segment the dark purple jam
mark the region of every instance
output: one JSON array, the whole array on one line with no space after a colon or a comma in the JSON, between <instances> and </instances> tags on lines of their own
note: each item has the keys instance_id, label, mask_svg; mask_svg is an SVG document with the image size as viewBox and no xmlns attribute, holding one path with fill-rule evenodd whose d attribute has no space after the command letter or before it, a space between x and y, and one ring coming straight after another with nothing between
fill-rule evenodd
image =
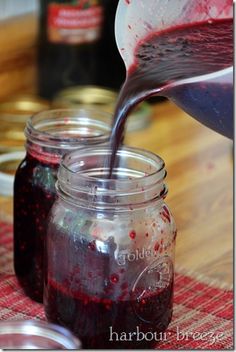
<instances>
[{"instance_id":1,"label":"dark purple jam","mask_svg":"<svg viewBox=\"0 0 236 352\"><path fill-rule=\"evenodd\" d=\"M14 266L16 275L26 294L35 301L42 302L43 298L43 277L44 255L44 245L46 230L47 217L56 196L55 183L58 166L58 162L48 162L37 159L28 153L26 157L21 163L16 173L14 187Z\"/></svg>"},{"instance_id":2,"label":"dark purple jam","mask_svg":"<svg viewBox=\"0 0 236 352\"><path fill-rule=\"evenodd\" d=\"M95 349L130 348L134 349L141 348L151 348L155 347L160 339L161 333L165 331L172 317L173 282L163 290L159 290L154 294L152 294L139 302L132 300L132 293L124 295L127 298L121 298L114 301L104 295L104 297L90 296L81 291L72 292L66 285L60 284L53 280L48 280L48 288L46 314L49 321L55 323L65 326L75 333L81 340L83 348ZM146 319L139 319L138 312L142 315ZM149 342L143 337L147 333Z\"/></svg>"},{"instance_id":3,"label":"dark purple jam","mask_svg":"<svg viewBox=\"0 0 236 352\"><path fill-rule=\"evenodd\" d=\"M159 273L145 274L142 280L137 279L149 263L145 259L137 260L119 265L115 257L116 245L112 236L105 241L86 240L89 236L88 231L91 224L80 217L79 211L75 214L68 211L60 214L60 223L50 224L48 229L46 262L47 272L45 279L44 303L46 316L49 321L66 327L81 339L83 348L95 349L122 348L153 348L160 340L160 334L164 332L171 320L173 301L173 271L170 275L169 279L165 282L160 278ZM142 339L143 334L148 334L149 341ZM162 282L158 285L158 278Z\"/></svg>"}]
</instances>

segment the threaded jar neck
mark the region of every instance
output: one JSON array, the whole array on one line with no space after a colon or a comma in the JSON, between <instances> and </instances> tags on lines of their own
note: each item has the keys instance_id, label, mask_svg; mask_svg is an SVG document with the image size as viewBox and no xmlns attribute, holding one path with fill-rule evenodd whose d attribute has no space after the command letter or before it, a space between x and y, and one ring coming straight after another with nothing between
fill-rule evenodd
<instances>
[{"instance_id":1,"label":"threaded jar neck","mask_svg":"<svg viewBox=\"0 0 236 352\"><path fill-rule=\"evenodd\" d=\"M156 155L150 152L141 149L126 147L119 149L116 156L116 164L113 170L112 178L108 178L109 174L109 167L105 166L112 152L109 146L98 146L86 148L68 154L64 156L58 173L58 179L57 188L59 196L71 203L90 208L95 208L123 210L131 210L135 207L144 207L150 202L163 200L167 192L166 186L163 182L166 174L164 161Z\"/></svg>"},{"instance_id":2,"label":"threaded jar neck","mask_svg":"<svg viewBox=\"0 0 236 352\"><path fill-rule=\"evenodd\" d=\"M111 127L111 115L102 111L89 108L85 108L83 109L65 109L49 110L38 113L32 116L27 122L25 130L25 135L27 139L26 148L29 153L35 156L39 155L50 159L51 154L59 158L67 152L83 147L90 146L107 142L109 138Z\"/></svg>"}]
</instances>

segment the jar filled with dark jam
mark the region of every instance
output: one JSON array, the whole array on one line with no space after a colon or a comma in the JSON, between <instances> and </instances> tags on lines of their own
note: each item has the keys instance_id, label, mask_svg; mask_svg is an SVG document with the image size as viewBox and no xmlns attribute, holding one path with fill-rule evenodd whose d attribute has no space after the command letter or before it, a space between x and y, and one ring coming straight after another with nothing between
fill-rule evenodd
<instances>
[{"instance_id":1,"label":"jar filled with dark jam","mask_svg":"<svg viewBox=\"0 0 236 352\"><path fill-rule=\"evenodd\" d=\"M44 255L44 244L46 229L46 220L50 209L56 197L55 183L58 169L62 156L67 152L87 146L95 145L107 142L110 132L110 123L111 119L110 115L103 112L98 109L88 109L68 110L49 110L36 114L28 120L25 130L26 139L26 156L19 166L16 172L14 186L14 266L16 275L26 294L31 298L39 302L43 302L43 277Z\"/></svg>"},{"instance_id":2,"label":"jar filled with dark jam","mask_svg":"<svg viewBox=\"0 0 236 352\"><path fill-rule=\"evenodd\" d=\"M140 348L150 348L155 347L171 320L173 299L174 265L174 253L176 234L176 226L170 211L164 200L167 190L164 180L166 173L163 160L154 154L140 149L124 147L118 150L112 176L107 161L112 153L108 146L86 148L79 152L75 151L64 156L58 174L57 191L58 197L50 211L47 236L45 261L46 267L44 297L45 313L49 321L66 327L81 339L83 348L89 349Z\"/></svg>"}]
</instances>

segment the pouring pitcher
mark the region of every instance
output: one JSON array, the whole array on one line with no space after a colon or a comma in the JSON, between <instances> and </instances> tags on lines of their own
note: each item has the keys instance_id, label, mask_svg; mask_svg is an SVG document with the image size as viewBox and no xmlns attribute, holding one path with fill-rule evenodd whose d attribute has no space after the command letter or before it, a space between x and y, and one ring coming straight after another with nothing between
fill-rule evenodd
<instances>
[{"instance_id":1,"label":"pouring pitcher","mask_svg":"<svg viewBox=\"0 0 236 352\"><path fill-rule=\"evenodd\" d=\"M189 30L193 26L204 23L214 26L215 23L218 22L217 30L213 37L217 40L224 30L220 21L230 21L233 17L233 0L149 0L148 3L144 0L120 0L117 8L115 24L115 33L118 49L124 61L126 68L128 74L135 62L135 54L140 43L146 41L152 33L162 33L171 29L173 31L184 26ZM183 78L181 77L168 81L157 94L168 98L190 115L195 118L203 124L225 136L233 139L233 60L230 59L228 63L221 66L213 64L206 72L199 70L200 74L195 73ZM223 41L221 49L216 55L220 58L223 57L228 49L227 44ZM199 69L203 62L199 60ZM199 51L206 49L199 46ZM153 89L153 96L158 92Z\"/></svg>"}]
</instances>

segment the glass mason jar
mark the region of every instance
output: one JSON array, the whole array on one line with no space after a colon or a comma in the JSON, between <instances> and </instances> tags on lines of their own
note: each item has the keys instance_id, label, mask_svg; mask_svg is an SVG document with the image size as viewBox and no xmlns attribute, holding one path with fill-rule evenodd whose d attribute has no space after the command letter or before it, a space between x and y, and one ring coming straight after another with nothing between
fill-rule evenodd
<instances>
[{"instance_id":1,"label":"glass mason jar","mask_svg":"<svg viewBox=\"0 0 236 352\"><path fill-rule=\"evenodd\" d=\"M110 123L111 119L110 115L105 113L98 109L87 109L69 110L49 110L36 114L28 120L25 131L26 139L26 155L16 171L14 186L14 265L16 275L26 294L33 299L39 302L43 302L43 271L44 241L46 230L46 221L48 213L56 197L55 183L57 175L57 171L62 157L66 152L87 146L104 143L108 140L110 132Z\"/></svg>"},{"instance_id":2,"label":"glass mason jar","mask_svg":"<svg viewBox=\"0 0 236 352\"><path fill-rule=\"evenodd\" d=\"M173 299L174 253L176 233L176 226L168 206L164 202L167 190L164 180L166 173L163 160L154 154L140 149L124 147L118 151L112 177L108 178L109 170L107 159L112 154L108 146L100 146L95 148L88 148L68 154L64 157L59 169L57 187L58 198L50 211L46 247L46 268L44 295L45 314L48 320L67 327L79 337L84 348L149 348L154 347L171 320Z\"/></svg>"},{"instance_id":3,"label":"glass mason jar","mask_svg":"<svg viewBox=\"0 0 236 352\"><path fill-rule=\"evenodd\" d=\"M42 321L32 320L22 320L20 321L0 321L0 348L7 350L34 350L38 349L41 350L56 350L75 349L77 350L81 348L81 344L79 340L71 334L68 330L56 325L47 323Z\"/></svg>"}]
</instances>

